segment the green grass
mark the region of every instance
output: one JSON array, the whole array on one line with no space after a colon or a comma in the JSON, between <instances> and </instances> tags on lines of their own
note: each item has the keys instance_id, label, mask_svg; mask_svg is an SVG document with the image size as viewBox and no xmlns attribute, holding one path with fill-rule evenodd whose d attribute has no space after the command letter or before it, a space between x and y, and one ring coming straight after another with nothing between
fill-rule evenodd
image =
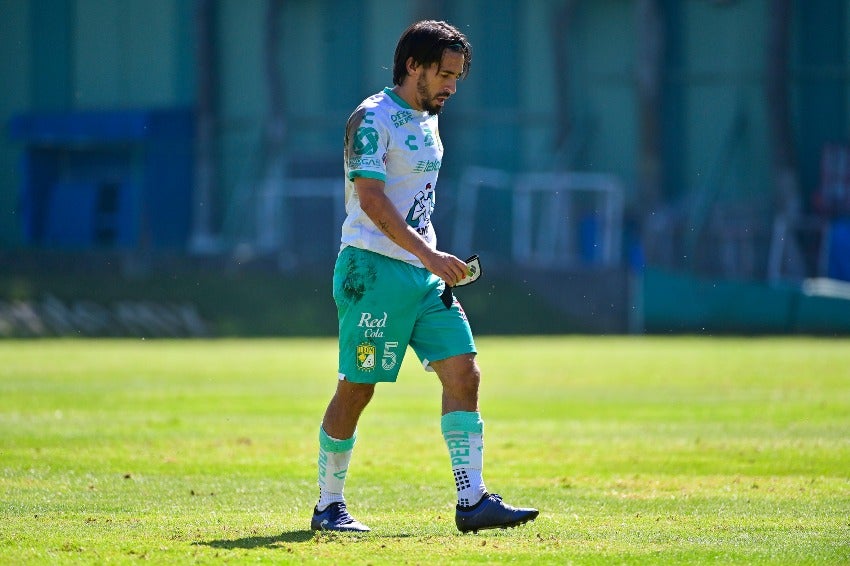
<instances>
[{"instance_id":1,"label":"green grass","mask_svg":"<svg viewBox=\"0 0 850 566\"><path fill-rule=\"evenodd\" d=\"M372 564L515 563L542 564L850 564L850 341L806 339L604 338L566 337L528 338L479 338L486 441L485 477L489 487L514 504L539 506L539 520L516 529L461 536L453 525L454 486L439 428L439 388L435 376L422 372L409 352L398 384L381 386L361 422L346 493L352 513L374 529L363 537L314 534L306 530L317 492L315 477L318 423L335 385L336 341L329 339L170 341L76 340L0 341L0 563L200 563L295 562Z\"/></svg>"}]
</instances>

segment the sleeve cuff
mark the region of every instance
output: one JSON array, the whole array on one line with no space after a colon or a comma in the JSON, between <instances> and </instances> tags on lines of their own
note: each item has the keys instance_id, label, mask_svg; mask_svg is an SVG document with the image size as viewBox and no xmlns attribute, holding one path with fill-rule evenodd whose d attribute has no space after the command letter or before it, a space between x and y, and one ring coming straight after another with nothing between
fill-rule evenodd
<instances>
[{"instance_id":1,"label":"sleeve cuff","mask_svg":"<svg viewBox=\"0 0 850 566\"><path fill-rule=\"evenodd\" d=\"M386 175L380 172L363 170L349 171L349 180L354 180L354 178L358 177L375 179L386 182Z\"/></svg>"}]
</instances>

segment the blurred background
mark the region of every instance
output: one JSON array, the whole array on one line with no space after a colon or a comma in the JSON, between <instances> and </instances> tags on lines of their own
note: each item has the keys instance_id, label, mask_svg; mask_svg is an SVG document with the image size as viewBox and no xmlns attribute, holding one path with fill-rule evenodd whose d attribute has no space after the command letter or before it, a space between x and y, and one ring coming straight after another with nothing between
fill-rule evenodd
<instances>
[{"instance_id":1,"label":"blurred background","mask_svg":"<svg viewBox=\"0 0 850 566\"><path fill-rule=\"evenodd\" d=\"M441 115L442 161L435 221L442 248L464 257L478 252L485 268L483 281L458 293L478 333L639 333L850 334L850 0L0 0L0 336L133 336L334 335L337 326L329 282L343 218L342 135L346 118L362 99L390 84L395 43L406 26L421 18L446 19L467 34L473 46L472 71Z\"/></svg>"}]
</instances>

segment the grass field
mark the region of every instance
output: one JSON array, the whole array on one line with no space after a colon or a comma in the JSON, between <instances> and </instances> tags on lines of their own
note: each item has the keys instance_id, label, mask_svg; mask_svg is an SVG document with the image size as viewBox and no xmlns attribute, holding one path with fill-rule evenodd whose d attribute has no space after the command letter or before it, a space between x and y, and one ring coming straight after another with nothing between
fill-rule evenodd
<instances>
[{"instance_id":1,"label":"grass field","mask_svg":"<svg viewBox=\"0 0 850 566\"><path fill-rule=\"evenodd\" d=\"M409 352L398 384L381 386L362 420L346 491L351 512L374 530L363 536L312 534L307 527L317 492L315 477L318 423L335 384L335 341L327 339L192 341L57 340L0 342L0 563L209 563L442 564L446 563L613 564L850 564L850 340L701 338L480 338L486 444L485 477L489 487L513 504L539 506L539 520L517 529L460 535L453 525L454 488L439 425L439 389L434 375L422 372Z\"/></svg>"}]
</instances>

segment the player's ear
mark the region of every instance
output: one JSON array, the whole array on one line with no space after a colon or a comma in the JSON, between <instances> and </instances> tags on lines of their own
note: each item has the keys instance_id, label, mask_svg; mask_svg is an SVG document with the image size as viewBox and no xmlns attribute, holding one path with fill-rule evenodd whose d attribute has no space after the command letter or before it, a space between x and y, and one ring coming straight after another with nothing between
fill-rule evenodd
<instances>
[{"instance_id":1,"label":"player's ear","mask_svg":"<svg viewBox=\"0 0 850 566\"><path fill-rule=\"evenodd\" d=\"M406 64L407 73L410 75L415 75L416 71L421 67L412 57L408 57Z\"/></svg>"}]
</instances>

